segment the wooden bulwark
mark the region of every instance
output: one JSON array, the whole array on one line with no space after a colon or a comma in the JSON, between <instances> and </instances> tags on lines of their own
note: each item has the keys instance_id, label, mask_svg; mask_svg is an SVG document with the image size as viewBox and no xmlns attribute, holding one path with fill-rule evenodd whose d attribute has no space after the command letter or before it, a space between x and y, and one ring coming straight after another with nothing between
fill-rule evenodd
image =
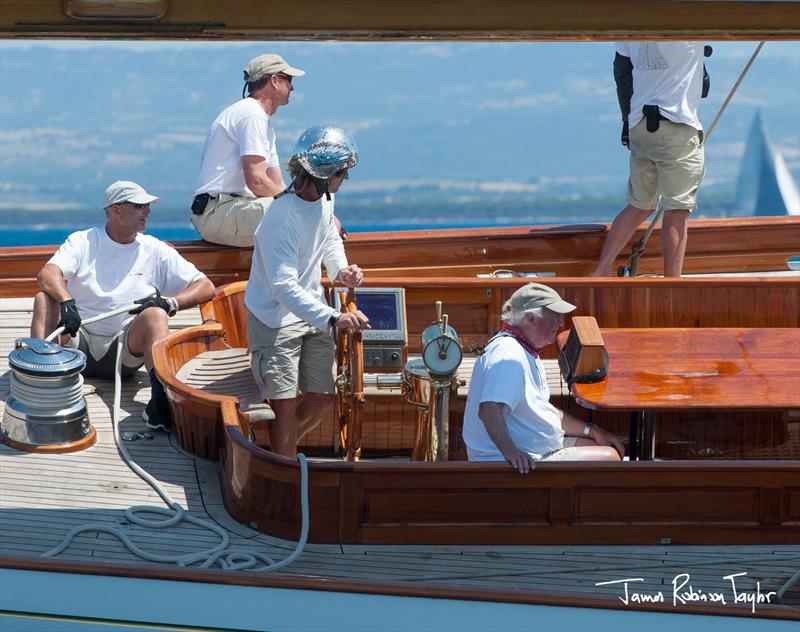
<instances>
[{"instance_id":1,"label":"wooden bulwark","mask_svg":"<svg viewBox=\"0 0 800 632\"><path fill-rule=\"evenodd\" d=\"M367 281L379 277L404 277L410 279L426 277L451 277L472 278L501 268L521 272L555 273L557 278L586 276L595 268L607 230L607 224L587 225L405 231L378 233L351 233L345 244L348 260L363 267ZM690 220L684 273L750 272L785 270L787 258L798 255L800 235L800 217L787 217ZM252 249L220 246L201 241L174 242L179 252L206 274L216 286L249 279ZM56 250L56 246L7 247L0 251L0 297L32 296L39 289L34 277ZM660 231L656 229L639 264L641 274L660 274L662 270L660 247ZM630 249L626 247L617 262L618 266L626 263ZM637 240L647 225L642 225L630 242Z\"/></svg>"},{"instance_id":2,"label":"wooden bulwark","mask_svg":"<svg viewBox=\"0 0 800 632\"><path fill-rule=\"evenodd\" d=\"M323 543L468 544L499 542L514 544L578 543L583 544L794 543L800 533L800 463L736 462L704 463L540 463L531 475L521 476L503 463L313 463L309 464L310 541ZM224 402L225 447L221 464L226 508L237 520L284 538L299 532L299 467L295 461L260 449L242 437L235 405Z\"/></svg>"},{"instance_id":3,"label":"wooden bulwark","mask_svg":"<svg viewBox=\"0 0 800 632\"><path fill-rule=\"evenodd\" d=\"M375 3L367 0L332 3L322 0L271 0L269 10L264 12L262 3L245 0L229 0L223 3L206 0L168 0L165 11L152 13L152 19L141 19L139 13L126 13L124 3L113 14L85 12L69 18L70 0L5 0L0 20L0 34L4 37L69 37L277 39L332 38L347 39L434 38L442 40L555 39L682 38L699 35L706 39L757 38L797 38L800 34L800 20L795 3L783 2L731 0L700 1L696 0L524 0L504 3L502 10L483 0L412 0Z\"/></svg>"},{"instance_id":4,"label":"wooden bulwark","mask_svg":"<svg viewBox=\"0 0 800 632\"><path fill-rule=\"evenodd\" d=\"M643 463L540 463L533 476L522 477L503 464L454 462L426 464L399 462L311 462L311 541L322 543L468 544L501 542L509 544L586 543L792 543L800 532L800 461L761 462L697 461ZM178 383L171 375L162 378L173 402L178 440L185 449L206 458L220 457L224 500L228 511L241 522L280 537L292 538L299 530L299 470L295 461L268 452L247 441L248 419L237 411L236 398L210 395ZM192 353L225 347L220 326L207 324L179 332L159 344L154 353L159 375L166 364L177 367Z\"/></svg>"}]
</instances>

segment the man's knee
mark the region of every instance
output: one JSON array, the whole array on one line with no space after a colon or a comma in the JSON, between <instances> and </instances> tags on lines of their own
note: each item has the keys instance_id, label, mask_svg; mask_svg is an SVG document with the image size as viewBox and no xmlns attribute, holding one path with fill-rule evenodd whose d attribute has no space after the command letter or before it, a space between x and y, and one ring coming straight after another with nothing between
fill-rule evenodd
<instances>
[{"instance_id":1,"label":"man's knee","mask_svg":"<svg viewBox=\"0 0 800 632\"><path fill-rule=\"evenodd\" d=\"M159 338L167 334L169 329L168 320L168 314L162 309L158 307L148 307L135 317L131 327L142 328L142 332L151 332Z\"/></svg>"}]
</instances>

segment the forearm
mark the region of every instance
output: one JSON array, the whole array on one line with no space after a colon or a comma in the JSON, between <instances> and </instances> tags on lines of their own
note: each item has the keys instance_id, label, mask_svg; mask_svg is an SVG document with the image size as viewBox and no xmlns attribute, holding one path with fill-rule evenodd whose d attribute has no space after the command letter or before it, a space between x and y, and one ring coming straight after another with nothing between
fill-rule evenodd
<instances>
[{"instance_id":1,"label":"forearm","mask_svg":"<svg viewBox=\"0 0 800 632\"><path fill-rule=\"evenodd\" d=\"M67 283L60 268L52 264L46 264L37 276L37 281L41 290L57 302L61 303L72 298L67 289Z\"/></svg>"},{"instance_id":2,"label":"forearm","mask_svg":"<svg viewBox=\"0 0 800 632\"><path fill-rule=\"evenodd\" d=\"M184 290L173 297L178 303L178 310L191 308L209 300L213 297L215 290L213 283L207 278L204 277L193 282Z\"/></svg>"},{"instance_id":3,"label":"forearm","mask_svg":"<svg viewBox=\"0 0 800 632\"><path fill-rule=\"evenodd\" d=\"M276 179L272 179L265 173L247 181L247 185L256 197L274 197L280 193L286 188L282 178Z\"/></svg>"},{"instance_id":4,"label":"forearm","mask_svg":"<svg viewBox=\"0 0 800 632\"><path fill-rule=\"evenodd\" d=\"M578 419L570 414L563 411L559 410L561 417L561 426L566 436L581 437L585 437L584 432L587 425L587 422Z\"/></svg>"},{"instance_id":5,"label":"forearm","mask_svg":"<svg viewBox=\"0 0 800 632\"><path fill-rule=\"evenodd\" d=\"M282 173L278 167L266 167L266 161L263 160L257 163L247 160L243 160L243 171L246 184L249 189L258 197L274 197L285 189Z\"/></svg>"},{"instance_id":6,"label":"forearm","mask_svg":"<svg viewBox=\"0 0 800 632\"><path fill-rule=\"evenodd\" d=\"M516 445L511 438L508 429L505 419L505 413L506 405L496 402L484 402L479 405L478 416L483 423L490 438L500 451L504 455L511 451L518 449Z\"/></svg>"}]
</instances>

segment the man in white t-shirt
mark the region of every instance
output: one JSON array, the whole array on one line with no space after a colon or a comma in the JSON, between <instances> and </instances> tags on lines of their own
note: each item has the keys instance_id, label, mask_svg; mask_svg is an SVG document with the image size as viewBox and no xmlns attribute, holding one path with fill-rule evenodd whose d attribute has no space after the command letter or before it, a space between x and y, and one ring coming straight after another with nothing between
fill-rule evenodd
<instances>
[{"instance_id":1,"label":"man in white t-shirt","mask_svg":"<svg viewBox=\"0 0 800 632\"><path fill-rule=\"evenodd\" d=\"M247 247L252 246L254 233L273 198L285 188L277 154L274 129L270 120L279 107L289 102L293 78L305 75L304 71L290 66L280 55L266 54L252 59L244 72L246 97L224 109L213 122L204 145L200 169L191 206L193 223L204 240L218 244Z\"/></svg>"},{"instance_id":2,"label":"man in white t-shirt","mask_svg":"<svg viewBox=\"0 0 800 632\"><path fill-rule=\"evenodd\" d=\"M592 424L585 423L552 405L544 367L539 357L543 348L555 342L556 336L563 323L563 315L577 308L565 301L552 289L543 285L531 283L517 290L504 305L501 318L504 322L501 331L489 343L475 364L470 383L463 424L463 437L470 461L507 461L521 473L528 473L538 461L619 460L625 452L619 438Z\"/></svg>"},{"instance_id":3,"label":"man in white t-shirt","mask_svg":"<svg viewBox=\"0 0 800 632\"><path fill-rule=\"evenodd\" d=\"M72 233L38 274L37 279L41 290L35 297L31 337L44 338L58 327L65 326L60 344L79 348L88 355L84 375L113 378L115 371L117 339L122 336L122 376L130 375L143 364L150 373L151 399L142 415L150 428L169 430L171 422L166 394L153 369L152 344L168 334L168 318L181 309L193 307L212 298L215 289L210 280L168 245L153 237L142 234L151 213L150 204L158 200L133 181L116 181L105 190L103 205L106 215L106 226ZM84 325L81 322L132 304L140 305L134 310Z\"/></svg>"},{"instance_id":4,"label":"man in white t-shirt","mask_svg":"<svg viewBox=\"0 0 800 632\"><path fill-rule=\"evenodd\" d=\"M628 183L627 205L614 220L593 276L611 276L615 259L638 227L655 209L660 194L664 211L661 234L661 245L664 262L664 275L674 277L681 275L687 239L688 216L696 205L697 192L705 172L702 126L697 115L699 101L706 90L703 65L704 47L700 42L626 42L617 44L614 71L623 122L622 143L630 148L630 175Z\"/></svg>"},{"instance_id":5,"label":"man in white t-shirt","mask_svg":"<svg viewBox=\"0 0 800 632\"><path fill-rule=\"evenodd\" d=\"M252 370L264 398L269 401L276 417L268 426L271 451L290 457L295 457L298 440L317 425L330 407L335 391L335 345L332 334L335 327L360 330L369 326L367 317L359 311L343 314L326 303L321 280L321 265L324 264L329 279L354 288L363 281L363 273L357 265L348 265L342 242L334 221L334 195L357 162L357 146L341 129L330 127L313 127L301 135L289 164L289 172L293 180L290 190L275 200L256 232L251 271L244 302L248 312L248 347L252 354Z\"/></svg>"}]
</instances>

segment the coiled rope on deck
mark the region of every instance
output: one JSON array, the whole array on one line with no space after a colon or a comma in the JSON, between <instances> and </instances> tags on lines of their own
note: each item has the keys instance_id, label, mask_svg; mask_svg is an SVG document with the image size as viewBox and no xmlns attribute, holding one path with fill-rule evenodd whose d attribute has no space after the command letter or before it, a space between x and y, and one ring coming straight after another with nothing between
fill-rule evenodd
<instances>
[{"instance_id":1,"label":"coiled rope on deck","mask_svg":"<svg viewBox=\"0 0 800 632\"><path fill-rule=\"evenodd\" d=\"M166 529L183 521L213 532L221 539L215 547L185 554L161 555L148 552L134 543L128 535L119 528L103 523L88 523L74 527L65 536L59 545L43 553L41 557L55 557L68 548L75 537L84 532L102 532L116 537L131 553L146 561L162 563L173 563L183 567L199 564L200 568L218 567L227 570L248 570L260 572L271 572L290 565L300 556L307 542L309 525L308 488L308 469L306 457L301 452L297 455L301 476L300 484L301 500L301 531L300 538L293 552L285 559L277 562L268 555L257 551L230 548L230 537L227 531L213 522L195 517L186 511L163 487L158 481L135 462L121 439L118 426L121 408L121 364L123 335L117 337L112 420L112 427L117 448L129 468L153 488L168 507L144 505L130 507L125 510L126 519L136 525L151 529ZM82 321L87 324L133 310L138 306L134 304ZM48 342L63 332L64 327L60 327L47 337ZM144 518L140 514L159 515L165 518Z\"/></svg>"}]
</instances>

